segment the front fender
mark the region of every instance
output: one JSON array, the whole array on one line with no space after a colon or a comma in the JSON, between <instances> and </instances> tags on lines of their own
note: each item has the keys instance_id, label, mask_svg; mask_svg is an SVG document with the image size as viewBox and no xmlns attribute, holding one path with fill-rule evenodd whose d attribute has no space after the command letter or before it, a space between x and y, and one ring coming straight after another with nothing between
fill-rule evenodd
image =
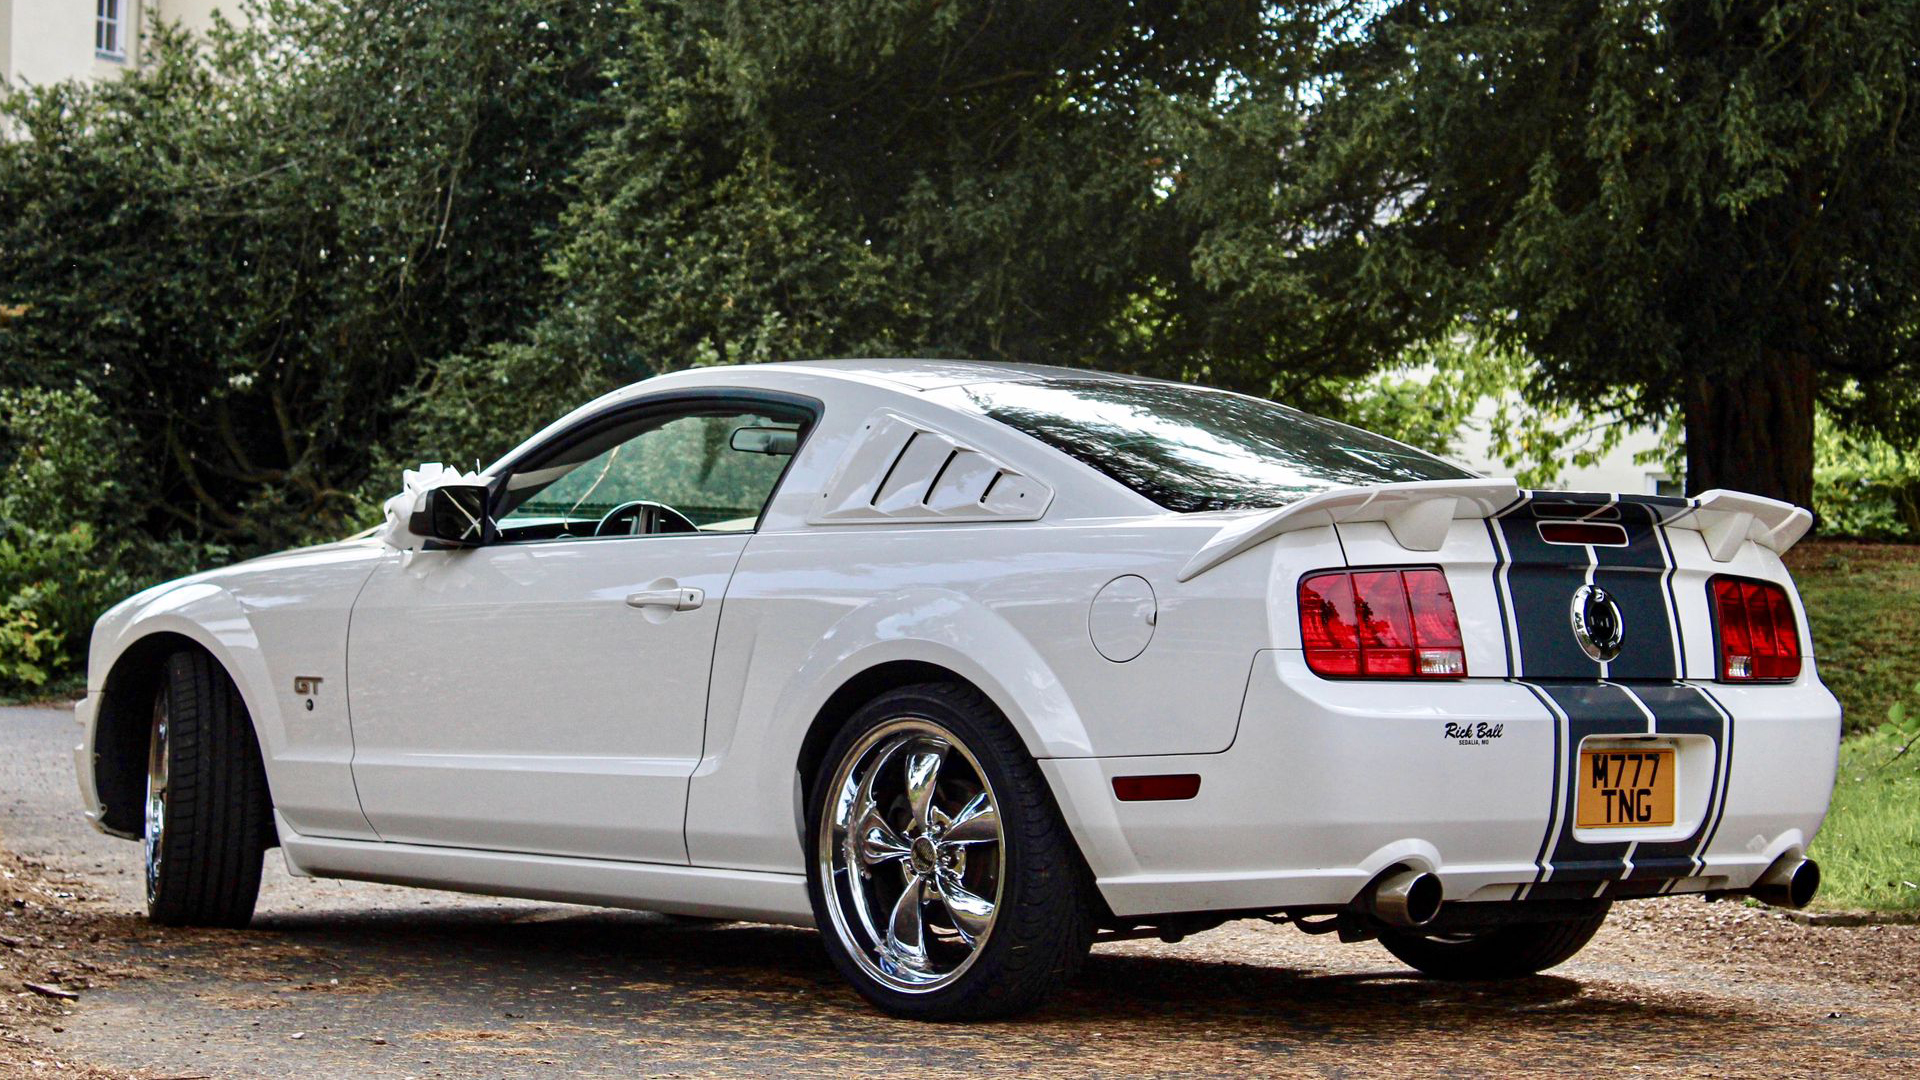
<instances>
[{"instance_id":1,"label":"front fender","mask_svg":"<svg viewBox=\"0 0 1920 1080\"><path fill-rule=\"evenodd\" d=\"M81 790L92 811L100 812L99 795L119 801L90 774L105 767L101 755L115 754L113 765L123 780L136 748L144 755L145 733L102 739L100 734L146 723L144 716L122 715L114 680L135 652L139 663L157 662L175 641L204 648L232 679L254 725L274 805L288 823L307 835L375 838L360 809L351 778L352 741L347 712L345 649L347 620L354 597L381 553L371 546L334 545L297 551L151 588L115 606L96 623L89 650L87 730L79 756Z\"/></svg>"},{"instance_id":2,"label":"front fender","mask_svg":"<svg viewBox=\"0 0 1920 1080\"><path fill-rule=\"evenodd\" d=\"M108 681L123 658L164 636L171 640L182 639L204 649L230 674L253 721L267 763L270 787L273 783L272 762L286 741L286 722L270 690L271 678L254 626L237 598L219 585L202 581L150 590L109 611L97 624L89 648L87 707L82 715L88 726L83 747L89 748L81 767L90 769L97 724L111 720L105 707ZM90 777L82 776L83 795L94 791Z\"/></svg>"}]
</instances>

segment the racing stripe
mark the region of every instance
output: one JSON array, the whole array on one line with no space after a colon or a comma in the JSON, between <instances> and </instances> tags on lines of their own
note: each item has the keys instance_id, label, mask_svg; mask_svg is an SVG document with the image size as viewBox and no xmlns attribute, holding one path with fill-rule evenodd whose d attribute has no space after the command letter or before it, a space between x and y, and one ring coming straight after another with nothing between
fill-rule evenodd
<instances>
[{"instance_id":1,"label":"racing stripe","mask_svg":"<svg viewBox=\"0 0 1920 1080\"><path fill-rule=\"evenodd\" d=\"M1548 812L1540 846L1535 859L1536 872L1533 881L1517 886L1513 898L1517 900L1524 899L1546 876L1549 864L1547 859L1552 843L1559 829L1559 818L1562 808L1558 795L1562 782L1562 771L1566 768L1568 757L1563 750L1567 717L1538 686L1518 680L1516 684L1528 690L1546 709L1552 721L1553 742L1552 769L1548 785Z\"/></svg>"},{"instance_id":2,"label":"racing stripe","mask_svg":"<svg viewBox=\"0 0 1920 1080\"><path fill-rule=\"evenodd\" d=\"M1687 685L1669 684L1621 688L1642 703L1655 720L1653 733L1669 736L1704 736L1711 743L1713 756L1707 789L1708 798L1702 818L1692 834L1680 840L1640 843L1629 879L1670 879L1697 876L1702 868L1698 854L1704 846L1721 809L1724 790L1724 762L1731 730L1725 714L1715 706L1701 688Z\"/></svg>"},{"instance_id":3,"label":"racing stripe","mask_svg":"<svg viewBox=\"0 0 1920 1080\"><path fill-rule=\"evenodd\" d=\"M1685 684L1537 683L1513 680L1539 698L1554 718L1554 790L1534 883L1517 887L1513 899L1562 899L1668 891L1680 879L1701 876L1705 869L1704 856L1724 815L1734 726L1729 713L1704 688ZM1591 737L1646 734L1705 737L1711 749L1706 803L1700 821L1689 836L1663 841L1583 841L1574 837L1579 774L1575 765L1582 742ZM1629 883L1645 883L1653 888L1623 887Z\"/></svg>"},{"instance_id":4,"label":"racing stripe","mask_svg":"<svg viewBox=\"0 0 1920 1080\"><path fill-rule=\"evenodd\" d=\"M1486 521L1510 680L1538 698L1553 723L1552 767L1542 840L1533 881L1515 887L1514 900L1646 894L1670 889L1679 879L1701 876L1706 851L1724 814L1732 741L1731 716L1702 688L1685 684L1685 647L1673 581L1678 566L1663 525L1692 507L1692 500L1655 496L1608 496L1584 493L1528 492ZM1650 734L1704 737L1712 747L1707 803L1700 823L1687 838L1649 843L1576 840L1573 835L1580 745L1591 736ZM1585 656L1572 636L1570 604L1575 590L1588 582L1606 590L1619 608L1626 633L1619 656L1605 665ZM1600 547L1545 543L1537 529L1540 519L1608 521L1626 530L1627 545Z\"/></svg>"},{"instance_id":5,"label":"racing stripe","mask_svg":"<svg viewBox=\"0 0 1920 1080\"><path fill-rule=\"evenodd\" d=\"M1737 727L1729 711L1706 687L1696 687L1697 692L1722 717L1725 733L1720 748L1723 765L1718 778L1719 786L1709 810L1710 823L1693 857L1701 873L1705 870L1707 853L1723 820L1731 784L1735 731Z\"/></svg>"},{"instance_id":6,"label":"racing stripe","mask_svg":"<svg viewBox=\"0 0 1920 1080\"><path fill-rule=\"evenodd\" d=\"M1511 622L1509 647L1515 658L1508 671L1512 677L1539 678L1671 680L1681 677L1677 622L1668 585L1672 566L1662 529L1663 507L1632 496L1618 498L1585 493L1529 492L1529 502L1489 519L1496 535L1496 589L1503 589ZM1570 633L1571 598L1584 583L1604 588L1621 611L1624 634L1619 654L1606 664L1587 657ZM1550 544L1539 536L1540 520L1588 519L1620 525L1629 541L1623 546Z\"/></svg>"},{"instance_id":7,"label":"racing stripe","mask_svg":"<svg viewBox=\"0 0 1920 1080\"><path fill-rule=\"evenodd\" d=\"M1592 575L1593 583L1607 592L1620 610L1625 631L1620 654L1607 666L1606 678L1630 680L1672 680L1679 676L1675 650L1675 621L1664 585L1670 566L1662 540L1658 516L1653 508L1636 502L1622 502L1619 523L1627 531L1628 546L1594 549L1601 563Z\"/></svg>"},{"instance_id":8,"label":"racing stripe","mask_svg":"<svg viewBox=\"0 0 1920 1080\"><path fill-rule=\"evenodd\" d=\"M1531 491L1521 491L1514 502L1503 508L1486 521L1493 552L1493 585L1498 598L1508 675L1516 678L1521 674L1518 640L1518 615L1513 602L1510 583L1512 555L1506 544L1506 519L1528 505L1533 495Z\"/></svg>"},{"instance_id":9,"label":"racing stripe","mask_svg":"<svg viewBox=\"0 0 1920 1080\"><path fill-rule=\"evenodd\" d=\"M1564 764L1558 795L1561 807L1543 881L1561 885L1584 885L1584 889L1555 889L1556 895L1595 896L1597 884L1621 877L1627 872L1626 857L1633 844L1621 841L1585 842L1574 839L1578 769L1574 767L1581 744L1590 737L1612 735L1647 735L1650 718L1624 689L1615 684L1554 682L1539 685L1566 718L1567 737L1560 757Z\"/></svg>"},{"instance_id":10,"label":"racing stripe","mask_svg":"<svg viewBox=\"0 0 1920 1080\"><path fill-rule=\"evenodd\" d=\"M1666 567L1663 578L1674 641L1676 679L1687 679L1685 633L1674 585L1678 570L1678 560L1674 553L1671 536L1666 527L1667 523L1692 509L1696 504L1693 499L1665 496L1647 496L1637 499L1655 519L1654 530L1660 541Z\"/></svg>"}]
</instances>

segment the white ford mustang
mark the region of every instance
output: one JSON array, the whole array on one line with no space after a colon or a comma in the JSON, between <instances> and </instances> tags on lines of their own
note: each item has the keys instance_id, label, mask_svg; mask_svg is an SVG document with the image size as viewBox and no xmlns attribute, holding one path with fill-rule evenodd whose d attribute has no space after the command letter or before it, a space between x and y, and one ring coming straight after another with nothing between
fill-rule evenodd
<instances>
[{"instance_id":1,"label":"white ford mustang","mask_svg":"<svg viewBox=\"0 0 1920 1080\"><path fill-rule=\"evenodd\" d=\"M1171 939L1252 915L1381 942L1413 967L1442 978L1515 977L1561 963L1590 939L1614 901L1687 891L1804 904L1818 880L1803 852L1826 812L1841 712L1817 678L1803 613L1779 555L1810 526L1806 510L1720 490L1692 499L1519 490L1380 437L1245 396L1166 382L1043 368L951 362L835 361L682 371L612 393L561 419L479 474L412 472L379 531L150 588L108 611L94 630L77 765L87 816L107 833L145 840L148 911L156 922L242 925L252 916L264 849L277 845L294 873L818 927L834 962L868 999L902 1016L975 1019L1030 1007L1076 968L1092 941L1151 934Z\"/></svg>"}]
</instances>

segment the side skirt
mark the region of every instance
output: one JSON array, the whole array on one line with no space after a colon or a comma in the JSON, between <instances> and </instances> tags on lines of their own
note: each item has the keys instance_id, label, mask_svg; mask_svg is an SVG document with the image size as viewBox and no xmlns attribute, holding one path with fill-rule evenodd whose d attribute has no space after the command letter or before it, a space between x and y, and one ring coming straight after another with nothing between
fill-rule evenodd
<instances>
[{"instance_id":1,"label":"side skirt","mask_svg":"<svg viewBox=\"0 0 1920 1080\"><path fill-rule=\"evenodd\" d=\"M477 850L298 836L281 823L281 847L292 875L348 879L479 894L811 927L813 918L804 876L763 872L569 858Z\"/></svg>"}]
</instances>

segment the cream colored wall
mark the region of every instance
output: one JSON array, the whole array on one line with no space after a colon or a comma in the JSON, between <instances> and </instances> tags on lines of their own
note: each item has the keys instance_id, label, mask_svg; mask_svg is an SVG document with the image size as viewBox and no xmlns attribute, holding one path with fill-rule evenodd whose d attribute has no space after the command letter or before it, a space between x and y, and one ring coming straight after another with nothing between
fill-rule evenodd
<instances>
[{"instance_id":1,"label":"cream colored wall","mask_svg":"<svg viewBox=\"0 0 1920 1080\"><path fill-rule=\"evenodd\" d=\"M10 82L12 71L12 46L13 0L0 0L0 86Z\"/></svg>"},{"instance_id":2,"label":"cream colored wall","mask_svg":"<svg viewBox=\"0 0 1920 1080\"><path fill-rule=\"evenodd\" d=\"M186 28L197 33L203 32L211 25L212 15L215 10L224 10L231 19L237 12L236 4L229 0L158 0L154 5L160 18L169 22L178 22Z\"/></svg>"},{"instance_id":3,"label":"cream colored wall","mask_svg":"<svg viewBox=\"0 0 1920 1080\"><path fill-rule=\"evenodd\" d=\"M94 5L92 0L10 0L7 12L9 27L5 67L9 81L42 84L97 76L93 43ZM103 64L112 72L117 66Z\"/></svg>"},{"instance_id":4,"label":"cream colored wall","mask_svg":"<svg viewBox=\"0 0 1920 1080\"><path fill-rule=\"evenodd\" d=\"M214 10L234 10L233 0L123 0L128 15L123 30L127 56L123 61L97 57L93 45L96 0L0 0L0 80L46 84L72 79L115 78L136 64L141 36L150 18L176 21L192 31L202 32L210 25Z\"/></svg>"}]
</instances>

